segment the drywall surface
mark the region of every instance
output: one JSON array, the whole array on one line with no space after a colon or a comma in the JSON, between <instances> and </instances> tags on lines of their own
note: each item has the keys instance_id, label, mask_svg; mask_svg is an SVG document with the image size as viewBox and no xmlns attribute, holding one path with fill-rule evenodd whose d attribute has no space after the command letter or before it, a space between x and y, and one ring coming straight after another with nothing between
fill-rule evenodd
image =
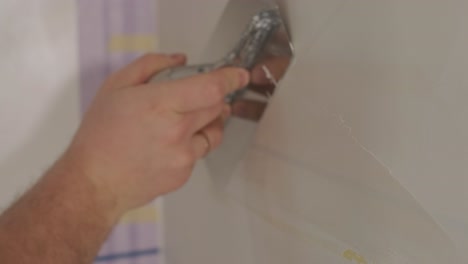
<instances>
[{"instance_id":1,"label":"drywall surface","mask_svg":"<svg viewBox=\"0 0 468 264\"><path fill-rule=\"evenodd\" d=\"M7 0L0 2L0 79L1 83L0 108L0 208L4 208L50 166L66 147L76 128L80 118L79 107L76 10L72 0L55 0L25 1Z\"/></svg>"},{"instance_id":2,"label":"drywall surface","mask_svg":"<svg viewBox=\"0 0 468 264\"><path fill-rule=\"evenodd\" d=\"M459 0L439 1L434 0L358 1L326 0L291 0L280 2L287 19L296 49L296 60L275 95L258 130L254 142L234 174L212 176L204 163L198 166L189 184L180 192L166 198L166 234L169 264L194 263L466 263L468 246L468 170L465 164L468 158L468 78L466 72L468 68L468 2ZM209 39L226 1L203 1L183 11L187 15L175 16L187 2L180 0L162 0L161 5L161 41L163 50L186 50L197 59L210 44L202 41ZM219 177L227 178L223 185L216 184ZM226 139L230 143L236 140L234 136Z\"/></svg>"}]
</instances>

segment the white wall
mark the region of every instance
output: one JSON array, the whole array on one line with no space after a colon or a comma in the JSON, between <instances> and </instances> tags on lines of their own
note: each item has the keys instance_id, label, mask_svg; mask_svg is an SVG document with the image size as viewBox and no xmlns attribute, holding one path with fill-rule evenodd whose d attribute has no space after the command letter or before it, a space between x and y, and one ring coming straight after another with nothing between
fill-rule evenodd
<instances>
[{"instance_id":1,"label":"white wall","mask_svg":"<svg viewBox=\"0 0 468 264\"><path fill-rule=\"evenodd\" d=\"M15 197L19 194L47 169L66 147L77 125L79 118L79 110L77 42L76 9L72 0L55 0L25 1L8 0L0 2L0 92L0 208L4 208Z\"/></svg>"},{"instance_id":2,"label":"white wall","mask_svg":"<svg viewBox=\"0 0 468 264\"><path fill-rule=\"evenodd\" d=\"M221 175L210 175L202 163L185 189L166 198L166 220L169 263L314 263L350 263L346 257L355 257L355 263L362 263L357 255L361 255L370 263L463 263L468 261L462 254L468 250L468 170L466 164L468 157L468 77L466 73L468 68L468 2L459 0L440 1L434 0L359 1L325 0L284 0L283 10L287 16L296 49L297 60L275 96L246 159L225 189L213 184L213 179ZM179 7L189 2L181 0L162 0L162 23L161 38L164 50L187 50L195 57L201 54L226 1L202 1L182 11Z\"/></svg>"}]
</instances>

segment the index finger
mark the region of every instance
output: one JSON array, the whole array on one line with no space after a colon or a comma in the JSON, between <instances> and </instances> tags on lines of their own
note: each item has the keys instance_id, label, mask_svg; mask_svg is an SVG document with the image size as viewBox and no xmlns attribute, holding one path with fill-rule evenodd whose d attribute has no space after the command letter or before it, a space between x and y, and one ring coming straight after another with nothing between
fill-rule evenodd
<instances>
[{"instance_id":1,"label":"index finger","mask_svg":"<svg viewBox=\"0 0 468 264\"><path fill-rule=\"evenodd\" d=\"M180 113L190 112L206 108L223 102L225 97L229 94L244 87L249 83L250 75L248 71L240 68L224 68L208 73L206 73L178 80L158 84L163 86L158 89L162 90L164 102L160 102Z\"/></svg>"}]
</instances>

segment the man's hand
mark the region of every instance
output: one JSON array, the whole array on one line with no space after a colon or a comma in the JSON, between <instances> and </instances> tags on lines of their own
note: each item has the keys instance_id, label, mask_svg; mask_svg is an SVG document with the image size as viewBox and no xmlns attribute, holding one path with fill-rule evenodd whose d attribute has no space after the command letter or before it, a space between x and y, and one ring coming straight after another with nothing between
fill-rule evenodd
<instances>
[{"instance_id":1,"label":"man's hand","mask_svg":"<svg viewBox=\"0 0 468 264\"><path fill-rule=\"evenodd\" d=\"M230 108L224 104L224 96L246 85L250 75L244 70L230 68L181 80L152 84L146 83L153 75L168 67L184 65L185 56L147 55L109 78L98 93L72 143L61 159L42 177L40 181L0 216L0 263L91 263L101 245L120 216L127 211L151 201L156 197L181 187L188 180L195 162L221 143L223 119L229 115Z\"/></svg>"},{"instance_id":2,"label":"man's hand","mask_svg":"<svg viewBox=\"0 0 468 264\"><path fill-rule=\"evenodd\" d=\"M230 68L222 69L214 72L180 80L158 83L146 83L153 75L169 67L179 66L185 64L185 56L147 55L110 77L99 92L84 119L81 127L65 156L68 161L99 188L117 202L117 208L121 213L149 202L156 197L178 189L187 181L197 160L202 158L221 143L223 128L223 122L230 112L229 106L223 102L226 95L246 85L249 81L249 74L245 70Z\"/></svg>"}]
</instances>

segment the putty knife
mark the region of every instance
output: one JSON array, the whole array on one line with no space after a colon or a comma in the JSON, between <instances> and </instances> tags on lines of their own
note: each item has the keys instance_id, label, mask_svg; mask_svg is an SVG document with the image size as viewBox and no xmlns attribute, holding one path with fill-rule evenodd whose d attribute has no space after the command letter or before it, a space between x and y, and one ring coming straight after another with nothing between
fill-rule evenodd
<instances>
[{"instance_id":1,"label":"putty knife","mask_svg":"<svg viewBox=\"0 0 468 264\"><path fill-rule=\"evenodd\" d=\"M251 83L242 90L227 97L226 101L233 106L233 115L226 125L224 141L220 148L207 157L207 164L214 177L220 182L230 175L248 148L263 114L279 83L285 74L293 59L293 47L284 21L279 8L274 2L263 0L230 0L227 4L202 59L211 63L173 68L162 72L152 78L150 82L158 82L177 79L215 70L224 67L243 67L252 73Z\"/></svg>"}]
</instances>

